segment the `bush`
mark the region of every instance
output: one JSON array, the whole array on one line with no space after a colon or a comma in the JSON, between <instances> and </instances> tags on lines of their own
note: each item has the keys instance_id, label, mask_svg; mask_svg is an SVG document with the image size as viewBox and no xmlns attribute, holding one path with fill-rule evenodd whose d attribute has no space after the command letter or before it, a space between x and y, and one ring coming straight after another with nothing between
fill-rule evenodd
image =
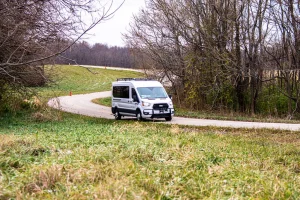
<instances>
[{"instance_id":1,"label":"bush","mask_svg":"<svg viewBox=\"0 0 300 200\"><path fill-rule=\"evenodd\" d=\"M259 113L265 115L271 115L276 117L280 117L287 114L288 108L288 98L278 91L274 89L270 88L266 88L266 89L262 91L262 94L260 94L260 98L259 98L257 106L258 110Z\"/></svg>"},{"instance_id":2,"label":"bush","mask_svg":"<svg viewBox=\"0 0 300 200\"><path fill-rule=\"evenodd\" d=\"M34 91L30 89L23 87L19 85L10 85L4 84L0 86L0 92L1 90L0 97L0 114L4 112L15 113L20 110L24 109L28 109L32 108L32 103L27 99L31 99L34 95Z\"/></svg>"}]
</instances>

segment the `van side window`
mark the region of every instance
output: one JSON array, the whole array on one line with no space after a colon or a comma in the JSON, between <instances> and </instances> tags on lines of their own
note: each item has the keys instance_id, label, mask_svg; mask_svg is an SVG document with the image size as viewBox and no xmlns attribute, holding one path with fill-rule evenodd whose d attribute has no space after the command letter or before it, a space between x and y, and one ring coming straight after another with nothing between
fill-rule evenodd
<instances>
[{"instance_id":1,"label":"van side window","mask_svg":"<svg viewBox=\"0 0 300 200\"><path fill-rule=\"evenodd\" d=\"M129 86L114 86L113 89L113 97L120 98L129 98Z\"/></svg>"}]
</instances>

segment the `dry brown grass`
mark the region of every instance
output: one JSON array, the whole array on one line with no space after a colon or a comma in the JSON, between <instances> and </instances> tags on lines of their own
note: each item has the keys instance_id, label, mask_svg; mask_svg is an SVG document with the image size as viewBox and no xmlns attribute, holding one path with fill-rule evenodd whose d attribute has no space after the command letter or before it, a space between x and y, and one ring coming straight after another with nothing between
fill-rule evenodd
<instances>
[{"instance_id":1,"label":"dry brown grass","mask_svg":"<svg viewBox=\"0 0 300 200\"><path fill-rule=\"evenodd\" d=\"M32 145L34 141L33 140L31 137L21 138L13 134L9 134L1 135L0 133L0 150L2 153L8 150L12 149L16 149L20 147L21 146L28 146L28 147Z\"/></svg>"},{"instance_id":2,"label":"dry brown grass","mask_svg":"<svg viewBox=\"0 0 300 200\"><path fill-rule=\"evenodd\" d=\"M36 111L37 112L32 113L31 118L33 120L39 122L56 121L61 121L62 119L62 112L59 110L52 109L50 108L45 104L45 105Z\"/></svg>"},{"instance_id":3,"label":"dry brown grass","mask_svg":"<svg viewBox=\"0 0 300 200\"><path fill-rule=\"evenodd\" d=\"M64 169L62 165L54 165L50 167L42 170L36 170L36 171L33 175L33 182L28 183L24 188L24 192L30 194L43 192L41 191L46 190L54 190L57 183L62 181L64 172Z\"/></svg>"}]
</instances>

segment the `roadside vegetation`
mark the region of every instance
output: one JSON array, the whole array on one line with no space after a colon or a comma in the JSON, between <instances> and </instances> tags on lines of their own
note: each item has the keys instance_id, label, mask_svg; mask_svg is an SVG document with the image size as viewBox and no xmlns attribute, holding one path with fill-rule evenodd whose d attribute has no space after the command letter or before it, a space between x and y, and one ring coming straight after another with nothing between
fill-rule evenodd
<instances>
[{"instance_id":1,"label":"roadside vegetation","mask_svg":"<svg viewBox=\"0 0 300 200\"><path fill-rule=\"evenodd\" d=\"M223 120L244 121L256 122L285 123L299 123L299 120L292 120L280 118L272 116L268 116L268 117L260 115L250 116L246 114L228 113L224 113L197 111L193 110L184 108L180 108L179 106L175 104L175 116L185 117L190 118L213 119L218 120ZM94 99L93 101L94 103L110 107L111 105L111 97L106 97L108 98L104 98Z\"/></svg>"},{"instance_id":2,"label":"roadside vegetation","mask_svg":"<svg viewBox=\"0 0 300 200\"><path fill-rule=\"evenodd\" d=\"M114 120L100 119L65 113L47 108L43 107L37 110L23 108L13 114L9 112L3 113L0 118L0 199L250 199L300 199L300 132L260 129L241 129L206 127L197 127L170 125L160 123L138 122L134 120ZM93 73L84 68L67 66L59 67L61 72L56 85L38 89L43 97L53 97L53 94L68 95L71 89L74 94L109 90L112 81L119 77L141 75L134 72L91 69ZM109 99L103 99L103 103L110 104ZM85 87L90 88L86 92ZM48 112L41 111L47 109Z\"/></svg>"}]
</instances>

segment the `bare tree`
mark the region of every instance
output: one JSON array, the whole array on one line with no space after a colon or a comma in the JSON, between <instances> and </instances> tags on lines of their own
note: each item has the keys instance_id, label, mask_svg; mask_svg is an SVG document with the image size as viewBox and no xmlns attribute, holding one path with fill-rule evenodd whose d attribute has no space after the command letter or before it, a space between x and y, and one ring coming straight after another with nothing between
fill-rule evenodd
<instances>
[{"instance_id":1,"label":"bare tree","mask_svg":"<svg viewBox=\"0 0 300 200\"><path fill-rule=\"evenodd\" d=\"M113 9L113 0L109 1L99 0L51 0L47 1L33 0L26 0L22 1L14 0L0 0L0 83L0 91L4 91L6 87L13 85L24 85L27 79L28 71L35 71L35 73L42 73L41 69L36 70L38 66L49 63L51 59L65 51L76 42L91 29L101 22L110 18L122 4ZM4 92L0 92L0 100L3 93ZM88 18L92 19L89 23L87 20ZM67 40L71 42L62 42Z\"/></svg>"},{"instance_id":2,"label":"bare tree","mask_svg":"<svg viewBox=\"0 0 300 200\"><path fill-rule=\"evenodd\" d=\"M271 89L276 85L281 86L275 91L276 95L284 95L283 103L288 103L288 114L296 110L299 100L299 56L300 52L299 41L299 0L272 1L268 0L187 0L180 1L166 0L148 0L146 9L142 11L135 17L130 30L126 37L129 45L139 57L144 59L148 63L141 63L148 68L154 68L159 76L167 76L171 81L178 100L189 107L203 109L207 108L231 110L255 114L264 109L271 113L273 108L263 108L264 101L274 94L270 94Z\"/></svg>"},{"instance_id":3,"label":"bare tree","mask_svg":"<svg viewBox=\"0 0 300 200\"><path fill-rule=\"evenodd\" d=\"M189 102L191 107L197 106L197 109L204 106L208 103L206 98L208 93L215 94L213 98L216 100L213 106L218 105L220 98L220 92L224 89L222 84L232 73L232 67L230 68L228 63L232 63L228 49L228 41L232 35L232 16L230 11L232 7L231 1L178 1L152 0L148 2L148 9L143 11L136 17L130 33L127 37L129 45L139 50L153 60L153 66L171 80L174 89L179 101ZM199 96L203 98L195 98Z\"/></svg>"},{"instance_id":4,"label":"bare tree","mask_svg":"<svg viewBox=\"0 0 300 200\"><path fill-rule=\"evenodd\" d=\"M277 82L274 82L274 85L278 86L279 91L286 97L288 98L288 117L291 118L296 111L299 112L300 110L299 106L300 94L300 82L299 78L300 72L300 5L298 0L286 0L282 1L272 1L271 8L270 10L273 24L274 24L271 45L267 48L265 50L273 61L273 65L277 72L276 78Z\"/></svg>"}]
</instances>

